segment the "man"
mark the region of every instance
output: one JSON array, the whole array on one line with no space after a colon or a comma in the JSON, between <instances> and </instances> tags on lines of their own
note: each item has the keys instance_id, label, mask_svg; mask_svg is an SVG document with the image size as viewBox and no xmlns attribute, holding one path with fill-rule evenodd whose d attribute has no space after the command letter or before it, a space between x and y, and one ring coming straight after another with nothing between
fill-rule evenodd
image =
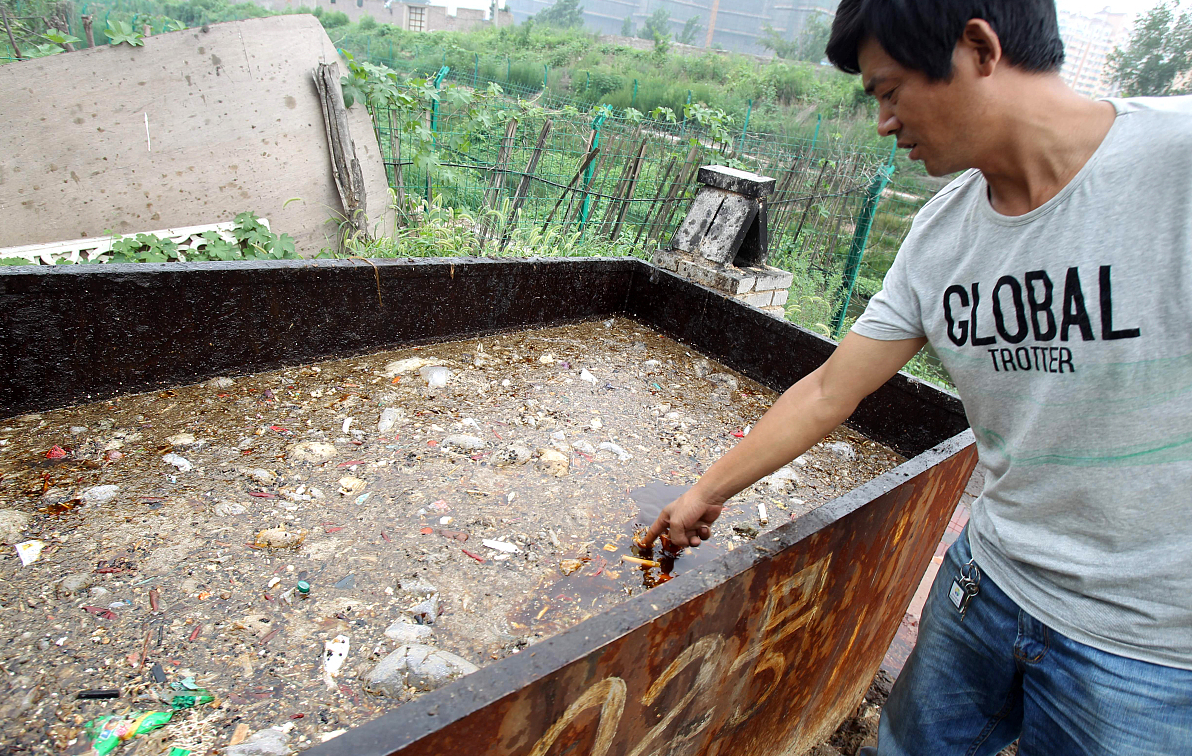
<instances>
[{"instance_id":1,"label":"man","mask_svg":"<svg viewBox=\"0 0 1192 756\"><path fill-rule=\"evenodd\" d=\"M666 532L679 547L701 543L728 498L815 444L929 341L956 383L988 473L965 533L948 552L922 616L917 644L882 713L878 754L994 754L1018 737L1021 756L1192 754L1192 353L1192 103L1188 99L1091 101L1074 94L1057 76L1064 56L1052 0L842 0L833 27L827 56L844 71L858 74L879 104L878 128L936 176L966 171L922 208L878 295L826 363L785 392L754 430L657 518L648 538Z\"/></svg>"}]
</instances>

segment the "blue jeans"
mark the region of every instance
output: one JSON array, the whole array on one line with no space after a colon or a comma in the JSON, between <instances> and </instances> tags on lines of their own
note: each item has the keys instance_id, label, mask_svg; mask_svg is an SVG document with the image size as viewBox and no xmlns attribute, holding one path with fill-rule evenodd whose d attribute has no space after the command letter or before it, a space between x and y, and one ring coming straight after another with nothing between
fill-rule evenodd
<instances>
[{"instance_id":1,"label":"blue jeans","mask_svg":"<svg viewBox=\"0 0 1192 756\"><path fill-rule=\"evenodd\" d=\"M966 530L947 552L921 617L917 643L894 687L880 718L878 756L992 756L1018 738L1020 756L1187 756L1192 753L1192 671L1143 662L1100 651L1066 637L1021 610L987 575L982 574L979 592L968 606L963 622L948 594L953 580L971 558Z\"/></svg>"}]
</instances>

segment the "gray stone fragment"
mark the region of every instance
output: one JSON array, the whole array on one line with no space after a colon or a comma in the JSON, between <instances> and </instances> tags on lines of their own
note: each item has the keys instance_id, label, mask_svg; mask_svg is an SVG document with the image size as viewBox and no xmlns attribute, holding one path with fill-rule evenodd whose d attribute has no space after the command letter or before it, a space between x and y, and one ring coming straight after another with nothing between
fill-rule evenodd
<instances>
[{"instance_id":1,"label":"gray stone fragment","mask_svg":"<svg viewBox=\"0 0 1192 756\"><path fill-rule=\"evenodd\" d=\"M266 728L251 735L243 742L234 746L227 746L224 751L225 756L288 756L292 752L286 741L288 737L286 733L276 728Z\"/></svg>"},{"instance_id":2,"label":"gray stone fragment","mask_svg":"<svg viewBox=\"0 0 1192 756\"><path fill-rule=\"evenodd\" d=\"M399 589L410 594L422 597L437 593L437 588L422 577L414 577L410 578L404 578L399 581Z\"/></svg>"},{"instance_id":3,"label":"gray stone fragment","mask_svg":"<svg viewBox=\"0 0 1192 756\"><path fill-rule=\"evenodd\" d=\"M92 585L92 578L90 574L86 573L75 573L62 578L57 585L56 592L60 597L69 597L86 590Z\"/></svg>"},{"instance_id":4,"label":"gray stone fragment","mask_svg":"<svg viewBox=\"0 0 1192 756\"><path fill-rule=\"evenodd\" d=\"M87 489L82 493L81 497L85 504L102 504L107 502L116 496L118 489L118 485L103 485L91 487Z\"/></svg>"},{"instance_id":5,"label":"gray stone fragment","mask_svg":"<svg viewBox=\"0 0 1192 756\"><path fill-rule=\"evenodd\" d=\"M421 644L408 644L400 647L385 658L367 675L365 685L367 691L395 698L401 697L406 686L424 691L432 690L477 670L475 665L454 654Z\"/></svg>"},{"instance_id":6,"label":"gray stone fragment","mask_svg":"<svg viewBox=\"0 0 1192 756\"><path fill-rule=\"evenodd\" d=\"M524 446L517 444L513 444L500 450L494 454L492 463L496 466L500 467L514 465L524 464L531 459L532 453L530 449Z\"/></svg>"},{"instance_id":7,"label":"gray stone fragment","mask_svg":"<svg viewBox=\"0 0 1192 756\"><path fill-rule=\"evenodd\" d=\"M438 617L440 611L439 602L439 594L435 593L424 599L408 610L408 612L413 619L420 624L427 625L433 625Z\"/></svg>"},{"instance_id":8,"label":"gray stone fragment","mask_svg":"<svg viewBox=\"0 0 1192 756\"><path fill-rule=\"evenodd\" d=\"M414 624L400 619L384 631L385 636L402 644L421 643L432 637L434 632L430 626Z\"/></svg>"},{"instance_id":9,"label":"gray stone fragment","mask_svg":"<svg viewBox=\"0 0 1192 756\"><path fill-rule=\"evenodd\" d=\"M850 461L855 460L857 455L854 448L847 442L840 441L824 444L824 449L843 460Z\"/></svg>"},{"instance_id":10,"label":"gray stone fragment","mask_svg":"<svg viewBox=\"0 0 1192 756\"><path fill-rule=\"evenodd\" d=\"M240 472L254 482L260 485L265 486L271 485L276 481L277 475L272 471L262 468L242 468Z\"/></svg>"},{"instance_id":11,"label":"gray stone fragment","mask_svg":"<svg viewBox=\"0 0 1192 756\"><path fill-rule=\"evenodd\" d=\"M307 441L292 445L287 451L287 459L292 462L305 462L319 464L333 459L338 453L333 445L328 443Z\"/></svg>"},{"instance_id":12,"label":"gray stone fragment","mask_svg":"<svg viewBox=\"0 0 1192 756\"><path fill-rule=\"evenodd\" d=\"M21 534L31 518L29 514L15 510L0 510L0 543L8 545L15 544L23 540Z\"/></svg>"},{"instance_id":13,"label":"gray stone fragment","mask_svg":"<svg viewBox=\"0 0 1192 756\"><path fill-rule=\"evenodd\" d=\"M707 380L720 386L725 387L733 391L737 391L739 387L739 382L737 378L728 373L714 372L707 376Z\"/></svg>"},{"instance_id":14,"label":"gray stone fragment","mask_svg":"<svg viewBox=\"0 0 1192 756\"><path fill-rule=\"evenodd\" d=\"M475 436L463 434L456 434L445 437L442 442L443 448L450 448L457 451L466 452L476 451L484 448L485 444L483 440Z\"/></svg>"},{"instance_id":15,"label":"gray stone fragment","mask_svg":"<svg viewBox=\"0 0 1192 756\"><path fill-rule=\"evenodd\" d=\"M239 503L228 501L222 501L214 506L214 514L218 517L226 517L244 514L248 511L244 505Z\"/></svg>"}]
</instances>

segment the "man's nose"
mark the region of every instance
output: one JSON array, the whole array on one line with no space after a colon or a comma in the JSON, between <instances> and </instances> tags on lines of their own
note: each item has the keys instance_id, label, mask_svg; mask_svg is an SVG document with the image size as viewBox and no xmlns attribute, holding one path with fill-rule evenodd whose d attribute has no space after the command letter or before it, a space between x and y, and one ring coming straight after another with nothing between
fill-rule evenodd
<instances>
[{"instance_id":1,"label":"man's nose","mask_svg":"<svg viewBox=\"0 0 1192 756\"><path fill-rule=\"evenodd\" d=\"M893 112L883 109L879 111L877 127L880 136L885 137L895 134L901 129L901 123Z\"/></svg>"}]
</instances>

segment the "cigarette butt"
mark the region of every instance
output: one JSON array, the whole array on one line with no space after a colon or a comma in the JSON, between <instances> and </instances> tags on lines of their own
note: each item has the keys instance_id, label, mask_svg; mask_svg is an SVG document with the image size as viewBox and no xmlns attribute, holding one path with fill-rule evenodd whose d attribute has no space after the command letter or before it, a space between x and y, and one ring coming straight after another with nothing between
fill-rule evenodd
<instances>
[{"instance_id":1,"label":"cigarette butt","mask_svg":"<svg viewBox=\"0 0 1192 756\"><path fill-rule=\"evenodd\" d=\"M759 518L760 523L763 525L767 524L768 522L767 512L764 503L758 503L757 508L758 508Z\"/></svg>"},{"instance_id":2,"label":"cigarette butt","mask_svg":"<svg viewBox=\"0 0 1192 756\"><path fill-rule=\"evenodd\" d=\"M623 555L621 560L646 567L656 568L660 567L660 563L657 561L639 558L626 555Z\"/></svg>"},{"instance_id":3,"label":"cigarette butt","mask_svg":"<svg viewBox=\"0 0 1192 756\"><path fill-rule=\"evenodd\" d=\"M549 605L547 605L542 608L536 616L536 620L541 620L542 618L549 609Z\"/></svg>"}]
</instances>

